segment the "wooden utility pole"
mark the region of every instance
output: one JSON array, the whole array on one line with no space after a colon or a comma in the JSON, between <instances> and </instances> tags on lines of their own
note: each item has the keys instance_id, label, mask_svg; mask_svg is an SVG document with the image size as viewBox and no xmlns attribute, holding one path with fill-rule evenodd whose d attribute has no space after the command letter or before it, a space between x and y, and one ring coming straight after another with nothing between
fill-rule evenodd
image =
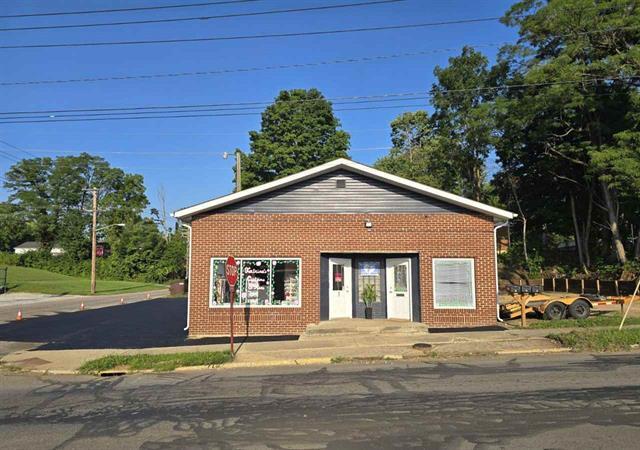
<instances>
[{"instance_id":1,"label":"wooden utility pole","mask_svg":"<svg viewBox=\"0 0 640 450\"><path fill-rule=\"evenodd\" d=\"M241 159L242 151L238 148L236 148L235 151L236 174L236 192L240 192L241 190Z\"/></svg>"},{"instance_id":2,"label":"wooden utility pole","mask_svg":"<svg viewBox=\"0 0 640 450\"><path fill-rule=\"evenodd\" d=\"M96 263L97 241L97 221L98 189L94 187L91 189L93 197L92 206L92 240L91 263L91 294L96 294Z\"/></svg>"}]
</instances>

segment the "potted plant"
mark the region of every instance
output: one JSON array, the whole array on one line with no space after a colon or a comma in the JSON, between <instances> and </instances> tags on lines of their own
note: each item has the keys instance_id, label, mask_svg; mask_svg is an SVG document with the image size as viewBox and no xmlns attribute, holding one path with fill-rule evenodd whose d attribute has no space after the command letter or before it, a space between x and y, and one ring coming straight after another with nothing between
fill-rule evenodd
<instances>
[{"instance_id":1,"label":"potted plant","mask_svg":"<svg viewBox=\"0 0 640 450\"><path fill-rule=\"evenodd\" d=\"M362 295L362 299L365 306L365 319L372 319L372 307L377 297L376 287L372 284L366 284L363 288Z\"/></svg>"}]
</instances>

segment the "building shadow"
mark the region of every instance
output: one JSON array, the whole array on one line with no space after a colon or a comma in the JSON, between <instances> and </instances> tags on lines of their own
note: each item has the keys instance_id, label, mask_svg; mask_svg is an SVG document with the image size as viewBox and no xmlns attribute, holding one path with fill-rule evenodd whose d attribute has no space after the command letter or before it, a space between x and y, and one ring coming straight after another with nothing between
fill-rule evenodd
<instances>
[{"instance_id":1,"label":"building shadow","mask_svg":"<svg viewBox=\"0 0 640 450\"><path fill-rule=\"evenodd\" d=\"M42 343L36 349L41 350L100 349L114 348L123 349L138 349L152 347L186 346L229 343L229 337L217 337L194 339L188 339L184 329L187 310L187 302L185 298L163 298L140 302L94 309L80 311L44 316L30 317L23 320L0 324L0 341L25 342ZM248 336L248 327L242 340L248 342L274 341L297 339L299 336Z\"/></svg>"}]
</instances>

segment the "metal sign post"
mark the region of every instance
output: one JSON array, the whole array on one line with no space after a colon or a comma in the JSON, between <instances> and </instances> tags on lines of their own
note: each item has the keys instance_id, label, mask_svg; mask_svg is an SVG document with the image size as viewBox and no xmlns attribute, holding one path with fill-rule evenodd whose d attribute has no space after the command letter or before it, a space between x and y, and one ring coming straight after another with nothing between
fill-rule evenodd
<instances>
[{"instance_id":1,"label":"metal sign post","mask_svg":"<svg viewBox=\"0 0 640 450\"><path fill-rule=\"evenodd\" d=\"M225 270L226 279L229 285L230 291L230 350L232 355L234 355L234 320L233 313L234 301L235 285L237 281L238 274L237 265L235 259L231 256L229 256L226 261Z\"/></svg>"}]
</instances>

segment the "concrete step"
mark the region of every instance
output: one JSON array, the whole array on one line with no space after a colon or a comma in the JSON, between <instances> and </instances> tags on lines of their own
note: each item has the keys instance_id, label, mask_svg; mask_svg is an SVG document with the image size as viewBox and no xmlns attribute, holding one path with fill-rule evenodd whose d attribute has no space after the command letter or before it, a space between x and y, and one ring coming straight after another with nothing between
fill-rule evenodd
<instances>
[{"instance_id":1,"label":"concrete step","mask_svg":"<svg viewBox=\"0 0 640 450\"><path fill-rule=\"evenodd\" d=\"M428 329L425 324L407 321L375 319L374 320L358 319L335 319L337 320L325 321L315 324L309 325L301 337L301 339L312 337L331 336L377 335L409 335L414 336L428 333Z\"/></svg>"}]
</instances>

